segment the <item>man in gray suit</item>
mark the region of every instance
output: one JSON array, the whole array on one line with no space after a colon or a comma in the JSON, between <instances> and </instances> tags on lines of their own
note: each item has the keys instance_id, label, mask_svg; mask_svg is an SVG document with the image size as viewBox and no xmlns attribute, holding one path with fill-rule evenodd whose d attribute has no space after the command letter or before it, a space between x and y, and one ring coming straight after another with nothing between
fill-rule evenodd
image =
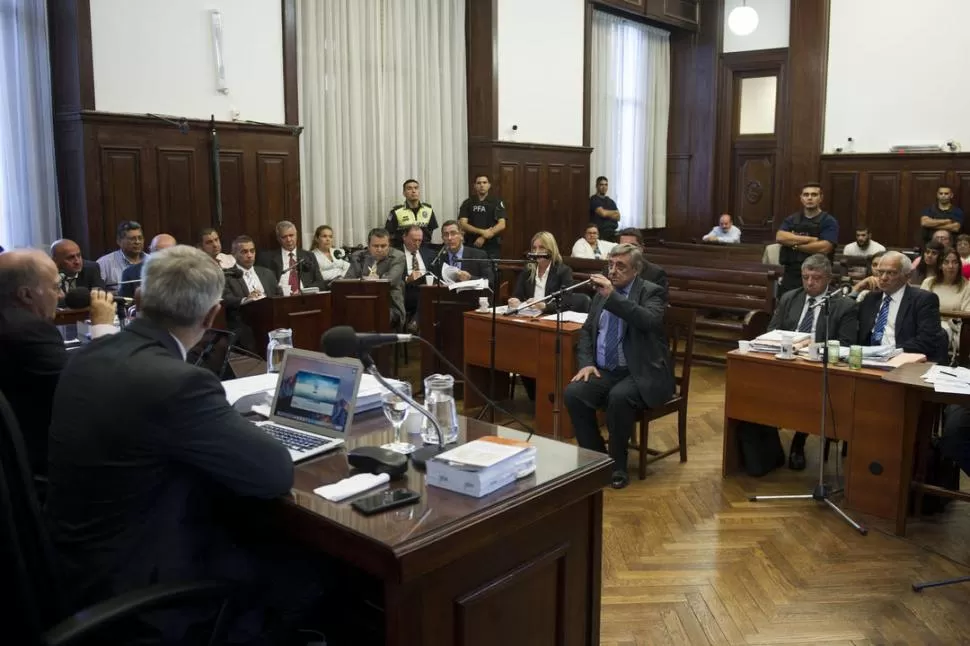
<instances>
[{"instance_id":1,"label":"man in gray suit","mask_svg":"<svg viewBox=\"0 0 970 646\"><path fill-rule=\"evenodd\" d=\"M802 287L784 293L778 303L768 327L769 330L785 330L812 333L815 342L825 342L827 328L829 340L838 340L843 347L857 344L858 328L858 308L853 300L846 298L834 298L828 301L828 318L821 316L822 308L817 299L827 291L832 277L832 266L825 254L814 254L805 259L801 266ZM807 466L804 450L807 434L802 432L795 432L789 454L788 467L794 470L803 470Z\"/></svg>"},{"instance_id":2,"label":"man in gray suit","mask_svg":"<svg viewBox=\"0 0 970 646\"><path fill-rule=\"evenodd\" d=\"M390 233L385 228L375 228L368 233L368 248L352 255L350 261L350 268L344 278L382 279L390 281L391 322L393 329L401 329L405 320L404 287L404 277L407 272L406 256L401 251L390 247Z\"/></svg>"},{"instance_id":3,"label":"man in gray suit","mask_svg":"<svg viewBox=\"0 0 970 646\"><path fill-rule=\"evenodd\" d=\"M580 369L564 391L564 400L574 426L577 440L581 447L606 453L596 414L597 409L606 408L609 435L609 454L615 461L611 485L619 490L629 483L627 468L627 446L639 413L643 409L660 405L669 399L674 391L672 364L664 333L665 295L663 288L640 277L644 261L641 251L632 245L620 243L609 252L609 277L594 274L590 278L597 292L592 302L587 320L581 331L577 357Z\"/></svg>"}]
</instances>

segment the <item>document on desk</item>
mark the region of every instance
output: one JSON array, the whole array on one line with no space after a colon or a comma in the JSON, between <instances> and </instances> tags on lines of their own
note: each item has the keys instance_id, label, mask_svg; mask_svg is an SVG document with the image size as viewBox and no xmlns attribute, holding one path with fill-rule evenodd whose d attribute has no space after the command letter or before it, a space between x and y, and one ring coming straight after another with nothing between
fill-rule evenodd
<instances>
[{"instance_id":1,"label":"document on desk","mask_svg":"<svg viewBox=\"0 0 970 646\"><path fill-rule=\"evenodd\" d=\"M935 392L955 394L966 394L970 395L970 369L959 367L950 367L935 365L929 368L922 376L923 380L934 385Z\"/></svg>"},{"instance_id":2,"label":"document on desk","mask_svg":"<svg viewBox=\"0 0 970 646\"><path fill-rule=\"evenodd\" d=\"M572 322L581 324L585 324L588 314L586 313L570 311L566 311L562 313L562 318L563 322ZM558 318L556 314L542 316L542 320L549 320L554 321Z\"/></svg>"}]
</instances>

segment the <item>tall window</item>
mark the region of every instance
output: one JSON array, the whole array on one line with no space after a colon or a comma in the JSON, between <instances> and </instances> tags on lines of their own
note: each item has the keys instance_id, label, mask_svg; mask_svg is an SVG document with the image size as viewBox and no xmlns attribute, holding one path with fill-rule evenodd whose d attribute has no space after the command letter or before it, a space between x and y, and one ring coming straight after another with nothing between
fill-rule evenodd
<instances>
[{"instance_id":1,"label":"tall window","mask_svg":"<svg viewBox=\"0 0 970 646\"><path fill-rule=\"evenodd\" d=\"M60 229L54 156L50 69L48 49L46 3L33 0L0 0L0 123L0 245L6 248L47 245L59 235Z\"/></svg>"},{"instance_id":2,"label":"tall window","mask_svg":"<svg viewBox=\"0 0 970 646\"><path fill-rule=\"evenodd\" d=\"M610 192L621 213L620 227L664 227L666 222L666 159L669 106L669 34L665 31L620 18L604 12L594 11L592 34L591 105L591 178L604 174L610 181Z\"/></svg>"}]
</instances>

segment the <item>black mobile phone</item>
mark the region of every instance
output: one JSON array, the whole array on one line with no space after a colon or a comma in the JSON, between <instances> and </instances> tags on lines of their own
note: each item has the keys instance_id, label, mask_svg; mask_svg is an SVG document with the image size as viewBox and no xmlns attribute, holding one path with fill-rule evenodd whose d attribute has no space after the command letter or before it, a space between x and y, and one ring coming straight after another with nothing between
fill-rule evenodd
<instances>
[{"instance_id":1,"label":"black mobile phone","mask_svg":"<svg viewBox=\"0 0 970 646\"><path fill-rule=\"evenodd\" d=\"M402 506L416 503L420 498L420 494L411 490L404 488L399 488L395 489L388 489L356 500L351 503L354 508L365 515L371 515L383 511Z\"/></svg>"}]
</instances>

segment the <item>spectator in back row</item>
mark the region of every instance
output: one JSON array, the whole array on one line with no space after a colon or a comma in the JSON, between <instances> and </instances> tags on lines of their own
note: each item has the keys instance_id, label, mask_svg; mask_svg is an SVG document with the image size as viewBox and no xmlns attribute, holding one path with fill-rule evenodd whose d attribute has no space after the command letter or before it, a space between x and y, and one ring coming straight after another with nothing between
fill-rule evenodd
<instances>
[{"instance_id":1,"label":"spectator in back row","mask_svg":"<svg viewBox=\"0 0 970 646\"><path fill-rule=\"evenodd\" d=\"M870 257L878 253L886 251L885 247L879 243L872 240L869 230L866 226L857 226L855 232L855 242L846 245L843 250L843 255L847 256L864 257Z\"/></svg>"},{"instance_id":2,"label":"spectator in back row","mask_svg":"<svg viewBox=\"0 0 970 646\"><path fill-rule=\"evenodd\" d=\"M953 197L953 190L948 186L942 185L938 187L936 204L927 208L921 213L920 222L924 243L930 240L935 231L944 230L954 235L959 233L963 223L964 217L963 211L952 203Z\"/></svg>"},{"instance_id":3,"label":"spectator in back row","mask_svg":"<svg viewBox=\"0 0 970 646\"><path fill-rule=\"evenodd\" d=\"M731 244L737 244L741 242L741 230L733 224L732 215L725 213L720 216L718 225L713 228L709 234L705 235L701 240L705 242Z\"/></svg>"},{"instance_id":4,"label":"spectator in back row","mask_svg":"<svg viewBox=\"0 0 970 646\"><path fill-rule=\"evenodd\" d=\"M205 228L200 232L199 239L199 248L212 258L223 269L230 269L236 265L236 260L233 255L222 253L221 241L218 231L213 228Z\"/></svg>"},{"instance_id":5,"label":"spectator in back row","mask_svg":"<svg viewBox=\"0 0 970 646\"><path fill-rule=\"evenodd\" d=\"M316 228L310 250L316 258L324 282L328 284L332 281L344 277L350 266L345 257L345 250L338 248L334 248L334 230L328 225L321 225Z\"/></svg>"},{"instance_id":6,"label":"spectator in back row","mask_svg":"<svg viewBox=\"0 0 970 646\"><path fill-rule=\"evenodd\" d=\"M106 254L97 259L97 263L100 267L102 278L108 289L116 291L121 280L124 270L130 266L140 264L146 257L144 250L144 233L142 227L138 222L125 220L118 225L116 239L119 247L116 251Z\"/></svg>"},{"instance_id":7,"label":"spectator in back row","mask_svg":"<svg viewBox=\"0 0 970 646\"><path fill-rule=\"evenodd\" d=\"M970 235L962 234L956 238L956 249L961 259L962 265L962 275L966 278L970 279Z\"/></svg>"},{"instance_id":8,"label":"spectator in back row","mask_svg":"<svg viewBox=\"0 0 970 646\"><path fill-rule=\"evenodd\" d=\"M65 294L74 289L83 287L89 290L97 288L104 289L104 284L99 267L96 262L83 259L80 248L74 241L67 239L59 239L52 244L50 250L51 257L57 267L60 276L61 290Z\"/></svg>"},{"instance_id":9,"label":"spectator in back row","mask_svg":"<svg viewBox=\"0 0 970 646\"><path fill-rule=\"evenodd\" d=\"M130 298L134 297L135 291L139 285L142 273L143 263L129 265L122 273L120 283L117 290L119 296ZM164 233L155 236L152 240L149 248L152 253L177 245L176 239L172 236Z\"/></svg>"},{"instance_id":10,"label":"spectator in back row","mask_svg":"<svg viewBox=\"0 0 970 646\"><path fill-rule=\"evenodd\" d=\"M610 251L615 245L615 243L601 240L597 223L591 222L586 227L583 237L577 240L572 247L571 256L576 258L595 259L605 259Z\"/></svg>"},{"instance_id":11,"label":"spectator in back row","mask_svg":"<svg viewBox=\"0 0 970 646\"><path fill-rule=\"evenodd\" d=\"M616 234L621 216L615 201L607 195L610 182L604 175L596 178L596 193L590 197L590 221L598 226L600 239L611 242L616 242Z\"/></svg>"},{"instance_id":12,"label":"spectator in back row","mask_svg":"<svg viewBox=\"0 0 970 646\"><path fill-rule=\"evenodd\" d=\"M920 257L912 262L912 268L910 276L910 283L918 287L928 277L935 275L939 261L944 251L947 247L942 243L936 240L930 240L926 245Z\"/></svg>"}]
</instances>

